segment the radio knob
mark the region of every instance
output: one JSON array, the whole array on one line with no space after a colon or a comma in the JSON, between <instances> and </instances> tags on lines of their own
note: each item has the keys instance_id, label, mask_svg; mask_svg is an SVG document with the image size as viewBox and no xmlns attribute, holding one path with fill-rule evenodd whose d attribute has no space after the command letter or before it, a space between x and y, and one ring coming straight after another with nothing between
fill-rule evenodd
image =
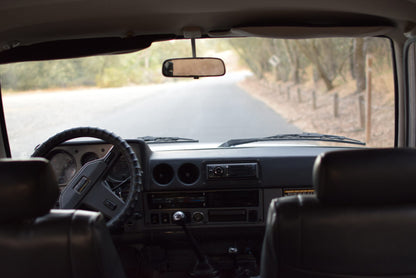
<instances>
[{"instance_id":1,"label":"radio knob","mask_svg":"<svg viewBox=\"0 0 416 278\"><path fill-rule=\"evenodd\" d=\"M205 217L203 213L201 212L194 212L192 216L193 221L199 223L203 221Z\"/></svg>"},{"instance_id":2,"label":"radio knob","mask_svg":"<svg viewBox=\"0 0 416 278\"><path fill-rule=\"evenodd\" d=\"M222 176L224 173L224 168L220 166L218 166L214 168L214 175L218 176Z\"/></svg>"}]
</instances>

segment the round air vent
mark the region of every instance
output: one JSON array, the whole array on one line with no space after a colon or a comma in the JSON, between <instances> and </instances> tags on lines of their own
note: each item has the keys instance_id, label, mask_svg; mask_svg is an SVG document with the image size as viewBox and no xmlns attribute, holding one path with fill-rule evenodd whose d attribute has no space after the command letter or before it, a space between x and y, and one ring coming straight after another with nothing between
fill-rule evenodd
<instances>
[{"instance_id":1,"label":"round air vent","mask_svg":"<svg viewBox=\"0 0 416 278\"><path fill-rule=\"evenodd\" d=\"M178 174L179 180L186 184L192 184L196 182L199 177L199 169L196 165L189 163L185 163L187 164L183 164L178 170Z\"/></svg>"},{"instance_id":2,"label":"round air vent","mask_svg":"<svg viewBox=\"0 0 416 278\"><path fill-rule=\"evenodd\" d=\"M159 164L153 168L153 177L156 182L162 185L165 185L171 182L173 178L174 174L174 170L173 169L170 165L163 163L164 164Z\"/></svg>"}]
</instances>

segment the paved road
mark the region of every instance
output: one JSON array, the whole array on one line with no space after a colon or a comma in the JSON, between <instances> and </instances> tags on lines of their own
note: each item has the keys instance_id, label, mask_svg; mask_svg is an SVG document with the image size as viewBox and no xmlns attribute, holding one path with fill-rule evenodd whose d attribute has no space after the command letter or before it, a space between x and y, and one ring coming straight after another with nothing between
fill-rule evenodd
<instances>
[{"instance_id":1,"label":"paved road","mask_svg":"<svg viewBox=\"0 0 416 278\"><path fill-rule=\"evenodd\" d=\"M237 86L236 82L245 76L240 73L218 78L205 79L150 86L130 87L122 89L87 90L9 95L4 96L4 104L6 112L6 122L8 126L13 155L23 156L30 155L34 146L42 142L55 133L71 127L82 126L96 126L108 129L125 138L132 138L149 135L156 136L178 136L198 139L202 142L221 142L233 138L240 138L264 136L280 133L288 133L299 132L297 128L289 124L279 115L262 102L255 99Z\"/></svg>"}]
</instances>

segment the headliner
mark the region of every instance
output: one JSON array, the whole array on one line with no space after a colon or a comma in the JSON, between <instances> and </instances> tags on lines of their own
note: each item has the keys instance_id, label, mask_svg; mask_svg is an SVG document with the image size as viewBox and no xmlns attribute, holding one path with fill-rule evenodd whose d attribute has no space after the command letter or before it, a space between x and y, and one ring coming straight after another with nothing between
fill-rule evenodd
<instances>
[{"instance_id":1,"label":"headliner","mask_svg":"<svg viewBox=\"0 0 416 278\"><path fill-rule=\"evenodd\" d=\"M115 53L142 49L150 45L152 41L183 37L183 27L200 26L203 36L222 34L232 35L231 29L242 27L265 26L289 26L324 27L333 26L346 27L353 26L356 33L358 26L389 26L398 29L402 34L414 28L416 21L416 1L398 0L353 0L345 1L323 0L258 0L254 1L228 0L193 1L185 0L170 1L164 0L36 0L1 0L0 8L0 63L22 60L36 60L51 58L86 56L101 53ZM108 47L97 47L107 43ZM278 33L269 36L280 37ZM318 31L314 36L319 37Z\"/></svg>"}]
</instances>

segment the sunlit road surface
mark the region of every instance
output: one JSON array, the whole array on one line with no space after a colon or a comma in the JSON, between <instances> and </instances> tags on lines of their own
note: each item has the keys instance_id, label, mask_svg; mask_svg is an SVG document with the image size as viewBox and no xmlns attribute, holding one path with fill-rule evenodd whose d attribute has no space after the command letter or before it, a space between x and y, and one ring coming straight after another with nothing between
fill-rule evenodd
<instances>
[{"instance_id":1,"label":"sunlit road surface","mask_svg":"<svg viewBox=\"0 0 416 278\"><path fill-rule=\"evenodd\" d=\"M93 126L107 129L127 139L150 135L155 136L177 136L197 139L201 142L221 142L234 138L241 138L265 136L281 133L291 133L301 131L287 122L264 103L254 98L235 84L247 76L247 72L231 73L219 78L208 78L190 81L166 83L166 84L109 89L94 89L40 93L5 94L3 102L5 108L6 120L13 156L18 157L30 156L35 146L41 143L51 136L65 129L82 126Z\"/></svg>"}]
</instances>

